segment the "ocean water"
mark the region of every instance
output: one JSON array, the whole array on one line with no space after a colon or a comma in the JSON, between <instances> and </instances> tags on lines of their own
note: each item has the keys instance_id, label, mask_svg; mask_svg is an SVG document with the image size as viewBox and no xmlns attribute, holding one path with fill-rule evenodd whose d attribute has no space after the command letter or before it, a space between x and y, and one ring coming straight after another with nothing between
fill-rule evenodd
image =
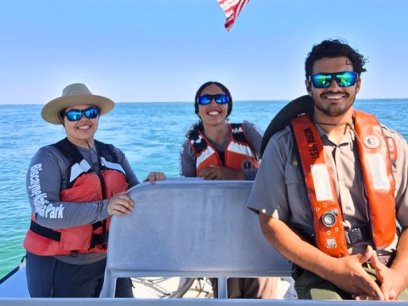
<instances>
[{"instance_id":1,"label":"ocean water","mask_svg":"<svg viewBox=\"0 0 408 306\"><path fill-rule=\"evenodd\" d=\"M0 105L1 116L0 117L0 278L17 265L24 254L22 243L24 235L28 227L30 218L30 211L25 188L25 176L32 156L42 146L50 144L62 139L65 135L63 128L45 123L40 117L41 105ZM105 116L101 117L99 129L96 135L96 139L113 144L124 151L140 181L150 172L156 170L165 172L168 177L177 177L179 172L179 150L188 129L197 120L192 103L172 102L166 103L118 103L113 111ZM355 103L356 108L372 113L378 116L382 123L399 132L408 140L408 122L406 118L408 111L408 99L384 99L382 100L360 100ZM230 119L231 123L246 120L256 123L263 131L275 114L285 105L288 101L241 101L235 103Z\"/></svg>"}]
</instances>

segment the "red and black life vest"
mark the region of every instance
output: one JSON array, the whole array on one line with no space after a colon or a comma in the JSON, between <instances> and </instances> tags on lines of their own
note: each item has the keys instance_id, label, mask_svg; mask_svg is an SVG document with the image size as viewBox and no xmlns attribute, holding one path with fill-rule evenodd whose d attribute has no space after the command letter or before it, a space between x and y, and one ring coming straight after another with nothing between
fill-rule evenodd
<instances>
[{"instance_id":1,"label":"red and black life vest","mask_svg":"<svg viewBox=\"0 0 408 306\"><path fill-rule=\"evenodd\" d=\"M291 125L297 148L312 212L316 244L319 249L332 256L338 257L347 255L347 245L342 213L340 204L337 197L333 175L326 162L322 142L318 131L309 115L303 115L291 120ZM395 146L390 146L389 140L384 135L382 129L375 116L354 110L354 128L357 135L357 145L361 164L369 211L372 237L376 249L380 250L388 246L393 242L396 232L396 224L395 201L394 197L395 183L392 173L392 161L396 159L396 153ZM333 222L328 227L322 218L329 217L326 221Z\"/></svg>"},{"instance_id":2,"label":"red and black life vest","mask_svg":"<svg viewBox=\"0 0 408 306\"><path fill-rule=\"evenodd\" d=\"M227 124L230 131L230 138L228 141L224 157L224 164L216 149L201 131L196 130L191 133L189 139L192 150L195 154L196 158L196 173L197 175L205 168L211 165L225 166L235 170L239 170L249 168L259 168L259 162L257 157L242 128L242 124L233 124Z\"/></svg>"},{"instance_id":3,"label":"red and black life vest","mask_svg":"<svg viewBox=\"0 0 408 306\"><path fill-rule=\"evenodd\" d=\"M66 138L54 145L69 162L67 169L62 169L62 182L66 182L61 188L60 197L60 201L65 202L75 202L79 206L83 202L91 202L110 198L114 194L124 191L128 189L128 184L125 172L120 164L112 146L95 140L95 144L98 154L100 166L100 174L95 173L90 165L82 156L78 149ZM60 255L66 255L74 253L105 253L106 251L110 218L91 224L58 229L52 229L44 227L37 223L33 214L31 218L31 224L24 241L24 246L28 251L37 255L49 256Z\"/></svg>"}]
</instances>

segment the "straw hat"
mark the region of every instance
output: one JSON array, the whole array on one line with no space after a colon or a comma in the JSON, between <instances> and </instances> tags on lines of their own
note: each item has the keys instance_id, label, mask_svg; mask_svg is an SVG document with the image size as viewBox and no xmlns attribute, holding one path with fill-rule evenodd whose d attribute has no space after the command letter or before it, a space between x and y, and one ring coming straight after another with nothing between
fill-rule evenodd
<instances>
[{"instance_id":1,"label":"straw hat","mask_svg":"<svg viewBox=\"0 0 408 306\"><path fill-rule=\"evenodd\" d=\"M46 104L43 108L41 114L42 118L46 121L53 124L62 124L60 117L60 112L66 108L78 105L88 104L96 106L100 109L102 115L107 113L113 109L115 105L113 101L107 98L101 96L93 95L89 88L85 84L79 83L76 83L69 85L64 88L61 97L54 99Z\"/></svg>"}]
</instances>

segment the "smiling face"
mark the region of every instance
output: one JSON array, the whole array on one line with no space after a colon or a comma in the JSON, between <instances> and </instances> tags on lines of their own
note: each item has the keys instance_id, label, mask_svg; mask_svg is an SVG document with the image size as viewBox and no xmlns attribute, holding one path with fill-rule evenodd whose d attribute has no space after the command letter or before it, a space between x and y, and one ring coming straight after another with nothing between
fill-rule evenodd
<instances>
[{"instance_id":1,"label":"smiling face","mask_svg":"<svg viewBox=\"0 0 408 306\"><path fill-rule=\"evenodd\" d=\"M99 117L98 115L95 119L87 119L83 113L82 118L77 121L69 121L65 115L63 119L65 130L66 130L67 138L75 145L88 148L88 146L93 146L94 136L98 127ZM93 105L84 104L65 109L65 113L66 112L73 109L80 110L84 110Z\"/></svg>"},{"instance_id":2,"label":"smiling face","mask_svg":"<svg viewBox=\"0 0 408 306\"><path fill-rule=\"evenodd\" d=\"M226 119L228 112L228 104L217 104L213 98L210 104L206 105L198 105L198 115L202 121L204 126L212 126L223 125L226 123ZM220 87L215 84L210 84L209 86L205 87L201 93L201 95L207 95L226 94Z\"/></svg>"},{"instance_id":3,"label":"smiling face","mask_svg":"<svg viewBox=\"0 0 408 306\"><path fill-rule=\"evenodd\" d=\"M361 83L360 77L358 76L355 85L348 87L340 87L334 79L328 88L318 88L314 87L310 80L306 80L306 85L311 96L313 97L315 105L315 113L316 117L334 119L334 117L342 118L343 117L351 116L352 110L352 106L355 100L356 96L360 89ZM328 57L314 61L312 74L321 73L333 73L345 71L353 71L353 67L351 61L346 57L326 58Z\"/></svg>"}]
</instances>

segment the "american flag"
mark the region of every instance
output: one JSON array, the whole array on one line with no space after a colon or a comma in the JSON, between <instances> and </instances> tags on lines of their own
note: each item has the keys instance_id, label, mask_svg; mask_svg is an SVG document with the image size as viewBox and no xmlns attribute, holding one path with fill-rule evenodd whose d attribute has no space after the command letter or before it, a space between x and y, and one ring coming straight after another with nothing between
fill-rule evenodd
<instances>
[{"instance_id":1,"label":"american flag","mask_svg":"<svg viewBox=\"0 0 408 306\"><path fill-rule=\"evenodd\" d=\"M226 16L225 28L229 31L231 29L235 22L239 14L243 8L249 1L250 0L217 0L219 4L224 11Z\"/></svg>"}]
</instances>

